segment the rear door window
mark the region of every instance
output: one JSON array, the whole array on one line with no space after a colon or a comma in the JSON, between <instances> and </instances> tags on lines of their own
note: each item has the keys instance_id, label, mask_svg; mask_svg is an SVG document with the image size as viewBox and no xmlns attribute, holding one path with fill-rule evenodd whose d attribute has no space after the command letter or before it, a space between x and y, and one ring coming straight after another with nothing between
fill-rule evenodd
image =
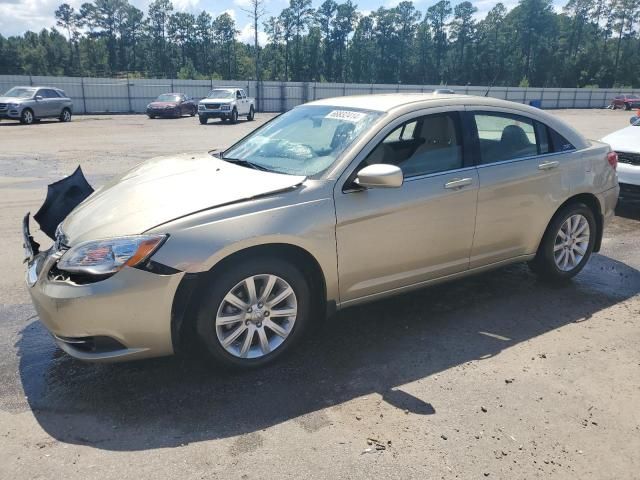
<instances>
[{"instance_id":1,"label":"rear door window","mask_svg":"<svg viewBox=\"0 0 640 480\"><path fill-rule=\"evenodd\" d=\"M522 116L496 112L479 112L473 114L477 129L480 153L480 164L487 164L539 155L539 149L536 136L536 131L533 120Z\"/></svg>"}]
</instances>

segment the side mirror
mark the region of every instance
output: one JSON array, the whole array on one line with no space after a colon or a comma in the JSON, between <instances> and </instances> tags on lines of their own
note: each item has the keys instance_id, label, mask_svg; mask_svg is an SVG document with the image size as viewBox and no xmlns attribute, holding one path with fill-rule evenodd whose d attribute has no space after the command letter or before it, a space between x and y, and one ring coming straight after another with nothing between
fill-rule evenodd
<instances>
[{"instance_id":1,"label":"side mirror","mask_svg":"<svg viewBox=\"0 0 640 480\"><path fill-rule=\"evenodd\" d=\"M375 164L362 168L357 174L355 181L356 184L365 188L396 188L402 186L404 178L402 171L400 168L394 165L384 164Z\"/></svg>"},{"instance_id":2,"label":"side mirror","mask_svg":"<svg viewBox=\"0 0 640 480\"><path fill-rule=\"evenodd\" d=\"M640 122L640 116L634 116L630 118L630 123L631 125L635 125L639 120Z\"/></svg>"},{"instance_id":3,"label":"side mirror","mask_svg":"<svg viewBox=\"0 0 640 480\"><path fill-rule=\"evenodd\" d=\"M38 94L35 98L36 101L39 101L43 99L43 96L39 95Z\"/></svg>"}]
</instances>

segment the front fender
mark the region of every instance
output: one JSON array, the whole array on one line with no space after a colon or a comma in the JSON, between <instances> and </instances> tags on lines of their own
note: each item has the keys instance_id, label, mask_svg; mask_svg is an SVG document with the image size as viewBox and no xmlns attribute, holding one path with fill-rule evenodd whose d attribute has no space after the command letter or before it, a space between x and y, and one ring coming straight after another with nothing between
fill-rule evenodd
<instances>
[{"instance_id":1,"label":"front fender","mask_svg":"<svg viewBox=\"0 0 640 480\"><path fill-rule=\"evenodd\" d=\"M152 232L169 233L169 239L153 257L155 261L188 273L207 272L224 259L233 254L252 247L273 244L284 244L296 246L306 251L316 260L322 271L327 289L327 299L338 302L338 279L335 236L335 216L332 198L302 198L310 196L300 190L198 213L156 228ZM291 199L303 200L288 204Z\"/></svg>"}]
</instances>

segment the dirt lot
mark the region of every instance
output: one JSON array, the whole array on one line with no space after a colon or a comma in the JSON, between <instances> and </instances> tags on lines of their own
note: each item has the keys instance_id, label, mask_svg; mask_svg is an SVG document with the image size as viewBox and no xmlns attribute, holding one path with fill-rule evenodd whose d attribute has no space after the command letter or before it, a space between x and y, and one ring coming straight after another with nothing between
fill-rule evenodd
<instances>
[{"instance_id":1,"label":"dirt lot","mask_svg":"<svg viewBox=\"0 0 640 480\"><path fill-rule=\"evenodd\" d=\"M0 297L0 479L215 478L259 479L280 478L487 478L640 479L640 271L640 207L626 204L606 232L603 248L574 282L561 288L542 285L521 265L339 313L302 349L276 365L256 372L229 374L183 357L114 365L83 364L59 352L37 320L24 285L20 231L21 215L40 206L48 183L72 172L79 163L96 186L113 174L149 157L180 152L197 152L227 145L269 118L260 114L254 123L199 125L196 118L151 121L142 116L91 116L75 118L71 125L52 122L26 127L4 121L0 123ZM608 111L557 111L586 135L596 139L627 124L628 113Z\"/></svg>"}]
</instances>

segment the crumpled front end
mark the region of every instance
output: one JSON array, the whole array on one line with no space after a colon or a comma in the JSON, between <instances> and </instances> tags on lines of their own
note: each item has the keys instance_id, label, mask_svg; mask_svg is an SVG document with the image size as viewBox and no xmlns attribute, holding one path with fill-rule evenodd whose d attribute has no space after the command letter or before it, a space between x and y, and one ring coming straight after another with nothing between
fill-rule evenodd
<instances>
[{"instance_id":1,"label":"crumpled front end","mask_svg":"<svg viewBox=\"0 0 640 480\"><path fill-rule=\"evenodd\" d=\"M83 283L83 278L75 278L56 269L56 265L62 253L53 248L38 254L28 263L27 280L31 297L39 318L65 352L77 358L90 361L110 361L138 359L172 354L171 316L173 299L184 273L176 271L169 274L153 273L140 268L126 268L107 278L95 282Z\"/></svg>"}]
</instances>

